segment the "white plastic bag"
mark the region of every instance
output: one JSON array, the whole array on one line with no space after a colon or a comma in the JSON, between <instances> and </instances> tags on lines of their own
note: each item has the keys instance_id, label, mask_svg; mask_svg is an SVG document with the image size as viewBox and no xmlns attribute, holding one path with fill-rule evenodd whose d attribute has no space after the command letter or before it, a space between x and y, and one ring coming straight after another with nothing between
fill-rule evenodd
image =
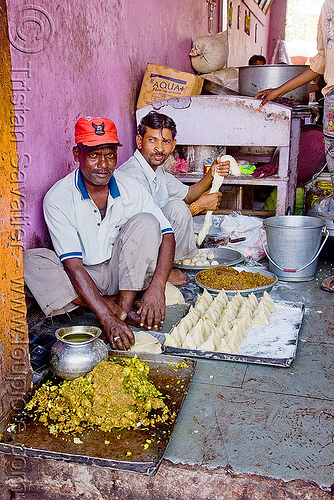
<instances>
[{"instance_id":1,"label":"white plastic bag","mask_svg":"<svg viewBox=\"0 0 334 500\"><path fill-rule=\"evenodd\" d=\"M225 216L220 225L220 229L219 238L225 238L236 239L244 237L247 238L243 241L235 243L227 242L226 247L236 250L243 254L246 257L252 258L256 261L258 261L265 257L263 245L267 246L266 233L262 223L262 219L252 216L245 216L237 213L233 213Z\"/></svg>"},{"instance_id":2,"label":"white plastic bag","mask_svg":"<svg viewBox=\"0 0 334 500\"><path fill-rule=\"evenodd\" d=\"M228 46L227 31L221 32L214 35L210 35L202 36L195 40L194 44L190 52L191 62L193 69L200 74L203 73L210 73L224 67L226 65L228 56Z\"/></svg>"}]
</instances>

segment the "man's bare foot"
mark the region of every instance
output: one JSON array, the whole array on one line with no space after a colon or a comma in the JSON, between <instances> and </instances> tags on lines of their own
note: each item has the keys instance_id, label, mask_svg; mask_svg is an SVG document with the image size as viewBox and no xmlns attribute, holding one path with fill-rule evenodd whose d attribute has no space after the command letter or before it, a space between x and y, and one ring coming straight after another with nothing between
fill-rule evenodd
<instances>
[{"instance_id":1,"label":"man's bare foot","mask_svg":"<svg viewBox=\"0 0 334 500\"><path fill-rule=\"evenodd\" d=\"M127 316L126 310L125 312L114 300L109 297L111 296L103 296L103 298L106 303L110 309L112 313L116 315L120 320L125 321L125 320Z\"/></svg>"},{"instance_id":2,"label":"man's bare foot","mask_svg":"<svg viewBox=\"0 0 334 500\"><path fill-rule=\"evenodd\" d=\"M125 320L127 324L141 328L144 330L150 330L157 331L161 330L162 326L162 325L155 326L151 328L148 327L147 324L141 325L140 317L135 310L131 309L128 312L126 320Z\"/></svg>"},{"instance_id":3,"label":"man's bare foot","mask_svg":"<svg viewBox=\"0 0 334 500\"><path fill-rule=\"evenodd\" d=\"M127 314L125 310L116 303L117 296L102 296L102 297L104 301L108 306L112 313L120 319L120 320L125 321ZM78 297L71 302L74 304L83 307L87 308L86 304L82 300L80 297Z\"/></svg>"},{"instance_id":4,"label":"man's bare foot","mask_svg":"<svg viewBox=\"0 0 334 500\"><path fill-rule=\"evenodd\" d=\"M189 278L187 274L183 273L180 269L173 268L170 273L168 280L171 284L176 285L184 285L188 282Z\"/></svg>"}]
</instances>

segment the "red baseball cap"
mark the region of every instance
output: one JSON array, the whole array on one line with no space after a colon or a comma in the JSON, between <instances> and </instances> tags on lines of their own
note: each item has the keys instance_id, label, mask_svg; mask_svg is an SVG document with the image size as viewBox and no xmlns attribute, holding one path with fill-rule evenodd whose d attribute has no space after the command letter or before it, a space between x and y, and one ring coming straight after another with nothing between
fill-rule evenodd
<instances>
[{"instance_id":1,"label":"red baseball cap","mask_svg":"<svg viewBox=\"0 0 334 500\"><path fill-rule=\"evenodd\" d=\"M117 144L118 146L122 146L118 139L116 126L115 126L114 122L106 118L80 117L75 125L75 141L77 144L81 143L87 146L96 146L104 144Z\"/></svg>"}]
</instances>

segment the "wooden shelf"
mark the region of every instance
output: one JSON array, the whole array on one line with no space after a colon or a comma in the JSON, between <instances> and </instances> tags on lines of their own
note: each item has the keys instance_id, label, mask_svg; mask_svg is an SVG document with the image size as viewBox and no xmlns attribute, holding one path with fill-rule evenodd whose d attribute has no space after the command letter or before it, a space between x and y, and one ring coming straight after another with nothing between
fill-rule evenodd
<instances>
[{"instance_id":1,"label":"wooden shelf","mask_svg":"<svg viewBox=\"0 0 334 500\"><path fill-rule=\"evenodd\" d=\"M224 183L228 185L247 185L260 186L258 185L267 186L277 186L288 181L287 178L280 177L277 175L260 178L256 178L251 175L245 175L237 177L229 176L224 179ZM200 173L191 173L189 174L182 174L176 175L174 176L182 182L191 184L195 183L200 180L204 175Z\"/></svg>"},{"instance_id":2,"label":"wooden shelf","mask_svg":"<svg viewBox=\"0 0 334 500\"><path fill-rule=\"evenodd\" d=\"M240 210L236 210L239 212L243 215L249 215L261 217L271 217L276 215L276 211L260 210L250 210L242 209ZM220 215L229 215L234 210L226 209L221 209L213 212L215 213L213 214Z\"/></svg>"},{"instance_id":3,"label":"wooden shelf","mask_svg":"<svg viewBox=\"0 0 334 500\"><path fill-rule=\"evenodd\" d=\"M244 213L260 214L266 216L262 211L249 211L242 210L242 187L247 186L272 186L277 188L276 215L285 215L289 206L293 206L293 195L289 196L289 190L291 179L295 174L296 164L289 168L290 145L293 143L291 135L291 108L270 102L259 112L258 107L259 102L250 97L229 95L201 95L163 101L141 108L137 112L137 124L148 112L153 109L172 117L176 123L178 132L177 141L180 146L209 146L216 145L226 147L226 152L230 151L237 160L245 160L258 163L267 163L272 161L272 155L277 154L278 174L274 176L255 178L251 175L245 175L238 177L228 176L224 181L223 186L228 185L240 186L236 209ZM175 175L180 181L189 184L199 181L203 176L203 171L185 174ZM263 153L248 152L245 148L262 148ZM298 137L295 143L299 144Z\"/></svg>"},{"instance_id":4,"label":"wooden shelf","mask_svg":"<svg viewBox=\"0 0 334 500\"><path fill-rule=\"evenodd\" d=\"M245 161L256 164L257 163L262 163L260 164L266 163L270 163L272 160L272 156L274 155L268 154L259 154L245 153L241 153L235 152L237 153L232 154L236 161Z\"/></svg>"}]
</instances>

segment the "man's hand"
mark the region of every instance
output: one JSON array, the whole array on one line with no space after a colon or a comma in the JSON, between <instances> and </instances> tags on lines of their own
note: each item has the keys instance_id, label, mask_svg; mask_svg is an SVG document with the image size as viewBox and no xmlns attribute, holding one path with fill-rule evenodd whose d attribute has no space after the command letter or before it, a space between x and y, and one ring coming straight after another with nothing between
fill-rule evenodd
<instances>
[{"instance_id":1,"label":"man's hand","mask_svg":"<svg viewBox=\"0 0 334 500\"><path fill-rule=\"evenodd\" d=\"M126 316L126 311L118 305L113 302L109 296L105 298L101 296L94 282L83 266L81 259L74 258L64 261L64 268L70 279L79 297L72 302L78 305L82 305L90 309L96 316L102 326L103 334L103 338L108 341L113 349L130 349L131 345L135 342L134 336L127 324L122 321Z\"/></svg>"},{"instance_id":2,"label":"man's hand","mask_svg":"<svg viewBox=\"0 0 334 500\"><path fill-rule=\"evenodd\" d=\"M156 331L160 330L165 319L165 290L164 286L157 286L152 282L146 291L143 296L141 301L140 306L137 312L140 316L140 325Z\"/></svg>"},{"instance_id":3,"label":"man's hand","mask_svg":"<svg viewBox=\"0 0 334 500\"><path fill-rule=\"evenodd\" d=\"M212 184L215 172L224 177L228 176L230 168L230 161L221 161L221 157L217 157L213 162L211 167L201 180L190 186L187 195L183 200L189 205L194 202L195 202L200 211L205 210L216 210L220 204L221 193L215 194L209 194L208 190L209 190Z\"/></svg>"},{"instance_id":4,"label":"man's hand","mask_svg":"<svg viewBox=\"0 0 334 500\"><path fill-rule=\"evenodd\" d=\"M215 193L210 194L209 191L207 191L201 195L196 202L196 204L201 211L203 210L214 211L218 209L219 207L222 194L221 192Z\"/></svg>"},{"instance_id":5,"label":"man's hand","mask_svg":"<svg viewBox=\"0 0 334 500\"><path fill-rule=\"evenodd\" d=\"M280 95L278 91L278 88L273 88L275 89L267 89L260 91L256 94L254 98L260 100L258 99L262 99L262 101L260 104L259 109L268 102L275 99L276 98Z\"/></svg>"},{"instance_id":6,"label":"man's hand","mask_svg":"<svg viewBox=\"0 0 334 500\"><path fill-rule=\"evenodd\" d=\"M217 157L212 164L210 170L212 178L213 180L214 175L216 172L220 175L224 177L228 176L230 167L230 161L221 161L221 157Z\"/></svg>"},{"instance_id":7,"label":"man's hand","mask_svg":"<svg viewBox=\"0 0 334 500\"><path fill-rule=\"evenodd\" d=\"M278 97L282 96L291 91L313 80L320 75L307 67L304 71L300 73L277 88L267 89L260 91L255 95L255 99L262 99L262 102L260 104L259 109L268 102Z\"/></svg>"},{"instance_id":8,"label":"man's hand","mask_svg":"<svg viewBox=\"0 0 334 500\"><path fill-rule=\"evenodd\" d=\"M99 318L103 331L103 336L106 341L111 345L112 349L117 350L129 350L133 344L134 346L135 340L134 335L129 326L118 318L111 314Z\"/></svg>"}]
</instances>

